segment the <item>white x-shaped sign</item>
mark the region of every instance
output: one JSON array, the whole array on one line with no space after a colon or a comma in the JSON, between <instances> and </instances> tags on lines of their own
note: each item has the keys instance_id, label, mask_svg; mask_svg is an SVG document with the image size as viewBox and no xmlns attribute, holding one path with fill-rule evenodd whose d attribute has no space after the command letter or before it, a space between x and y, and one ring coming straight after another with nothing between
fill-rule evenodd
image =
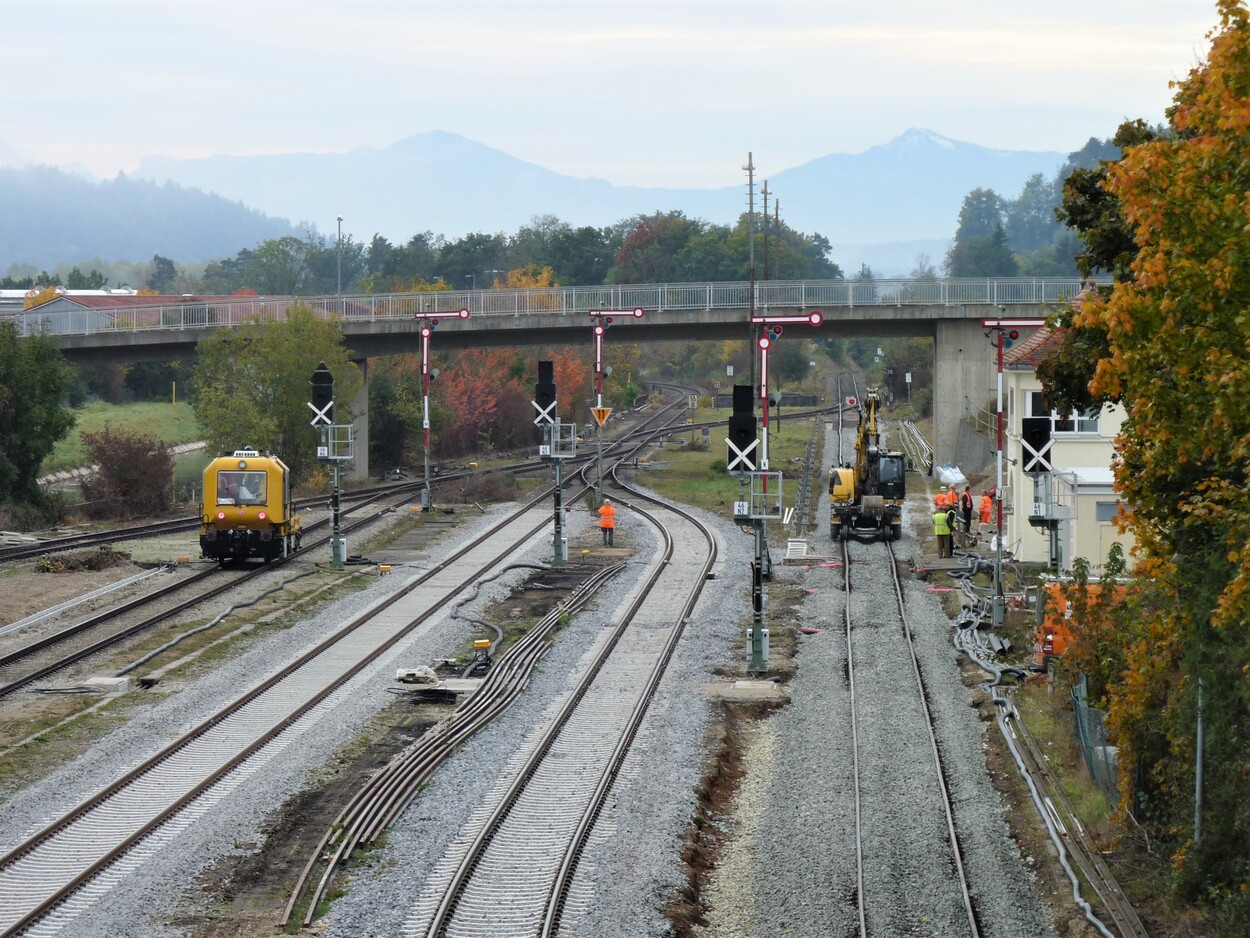
<instances>
[{"instance_id":1,"label":"white x-shaped sign","mask_svg":"<svg viewBox=\"0 0 1250 938\"><path fill-rule=\"evenodd\" d=\"M1021 444L1025 454L1025 461L1024 472L1050 472L1053 468L1049 459L1054 440L1049 438L1040 448L1035 450L1026 439L1021 438Z\"/></svg>"},{"instance_id":2,"label":"white x-shaped sign","mask_svg":"<svg viewBox=\"0 0 1250 938\"><path fill-rule=\"evenodd\" d=\"M321 409L319 409L312 403L308 401L307 406L313 411L314 416L310 423L314 428L325 425L327 427L332 426L332 420L328 413L334 405L332 400Z\"/></svg>"},{"instance_id":3,"label":"white x-shaped sign","mask_svg":"<svg viewBox=\"0 0 1250 938\"><path fill-rule=\"evenodd\" d=\"M555 416L554 411L557 403L554 401L546 408L541 407L537 402L530 401L538 413L538 416L532 421L536 425L540 425L544 423L551 424L555 424Z\"/></svg>"},{"instance_id":4,"label":"white x-shaped sign","mask_svg":"<svg viewBox=\"0 0 1250 938\"><path fill-rule=\"evenodd\" d=\"M731 457L728 463L727 470L735 470L741 463L743 468L749 471L753 471L757 468L750 454L757 448L759 440L755 439L743 450L738 449L732 440L725 438Z\"/></svg>"}]
</instances>

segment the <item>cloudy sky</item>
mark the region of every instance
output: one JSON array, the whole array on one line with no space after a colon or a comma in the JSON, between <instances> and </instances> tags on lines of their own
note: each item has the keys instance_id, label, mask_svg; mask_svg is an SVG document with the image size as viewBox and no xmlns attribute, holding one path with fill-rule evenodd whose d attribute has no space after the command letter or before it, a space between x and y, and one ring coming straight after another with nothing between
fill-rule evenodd
<instances>
[{"instance_id":1,"label":"cloudy sky","mask_svg":"<svg viewBox=\"0 0 1250 938\"><path fill-rule=\"evenodd\" d=\"M270 0L79 2L0 0L4 53L0 161L78 165L102 177L133 169L144 155L254 154L381 147L428 129L454 132L561 173L602 178L619 185L714 187L738 184L748 150L765 175L835 152L858 153L914 127L997 149L1070 152L1092 136L1107 137L1128 116L1159 121L1172 96L1168 81L1183 78L1205 55L1216 18L1215 0L651 0L325 2Z\"/></svg>"}]
</instances>

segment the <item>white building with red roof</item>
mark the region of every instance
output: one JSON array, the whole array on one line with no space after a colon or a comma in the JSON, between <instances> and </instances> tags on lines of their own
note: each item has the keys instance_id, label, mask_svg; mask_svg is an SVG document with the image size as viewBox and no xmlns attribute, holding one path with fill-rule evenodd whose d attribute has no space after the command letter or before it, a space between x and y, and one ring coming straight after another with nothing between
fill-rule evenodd
<instances>
[{"instance_id":1,"label":"white building with red roof","mask_svg":"<svg viewBox=\"0 0 1250 938\"><path fill-rule=\"evenodd\" d=\"M1112 405L1093 413L1061 415L1047 401L1035 369L1042 358L1058 345L1062 334L1044 327L1006 350L1003 358L1004 407L1004 547L1016 560L1049 564L1061 572L1071 571L1074 558L1084 557L1096 573L1101 571L1113 543L1119 542L1127 557L1135 541L1130 533L1120 533L1113 519L1126 508L1114 486L1115 441L1125 414L1121 405Z\"/></svg>"}]
</instances>

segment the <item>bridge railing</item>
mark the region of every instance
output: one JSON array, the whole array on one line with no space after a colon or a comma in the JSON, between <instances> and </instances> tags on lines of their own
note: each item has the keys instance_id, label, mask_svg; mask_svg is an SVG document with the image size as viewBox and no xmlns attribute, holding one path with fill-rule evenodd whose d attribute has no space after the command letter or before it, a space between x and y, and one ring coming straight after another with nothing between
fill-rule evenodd
<instances>
[{"instance_id":1,"label":"bridge railing","mask_svg":"<svg viewBox=\"0 0 1250 938\"><path fill-rule=\"evenodd\" d=\"M90 308L74 304L71 298L61 298L14 316L23 334L79 335L99 332L196 329L285 320L297 304L309 307L318 316L352 322L451 316L464 307L475 317L518 317L540 314L583 315L592 310L628 310L641 307L648 312L727 309L747 310L751 305L750 282L688 283L484 290L312 297L214 297L119 308ZM1071 278L999 278L800 281L772 281L755 283L755 309L783 308L809 310L844 307L885 306L1043 305L1060 303L1075 296L1087 281Z\"/></svg>"}]
</instances>

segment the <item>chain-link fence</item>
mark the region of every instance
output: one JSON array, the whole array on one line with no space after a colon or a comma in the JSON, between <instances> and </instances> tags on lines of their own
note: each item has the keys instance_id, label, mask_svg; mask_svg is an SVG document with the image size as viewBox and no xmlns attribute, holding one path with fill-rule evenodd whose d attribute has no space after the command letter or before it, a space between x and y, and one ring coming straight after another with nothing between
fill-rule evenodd
<instances>
[{"instance_id":1,"label":"chain-link fence","mask_svg":"<svg viewBox=\"0 0 1250 938\"><path fill-rule=\"evenodd\" d=\"M1117 764L1118 748L1110 745L1105 723L1107 713L1089 705L1087 701L1087 678L1082 673L1077 683L1070 688L1074 718L1074 732L1080 744L1089 772L1095 783L1111 802L1115 802L1118 797L1117 776Z\"/></svg>"}]
</instances>

